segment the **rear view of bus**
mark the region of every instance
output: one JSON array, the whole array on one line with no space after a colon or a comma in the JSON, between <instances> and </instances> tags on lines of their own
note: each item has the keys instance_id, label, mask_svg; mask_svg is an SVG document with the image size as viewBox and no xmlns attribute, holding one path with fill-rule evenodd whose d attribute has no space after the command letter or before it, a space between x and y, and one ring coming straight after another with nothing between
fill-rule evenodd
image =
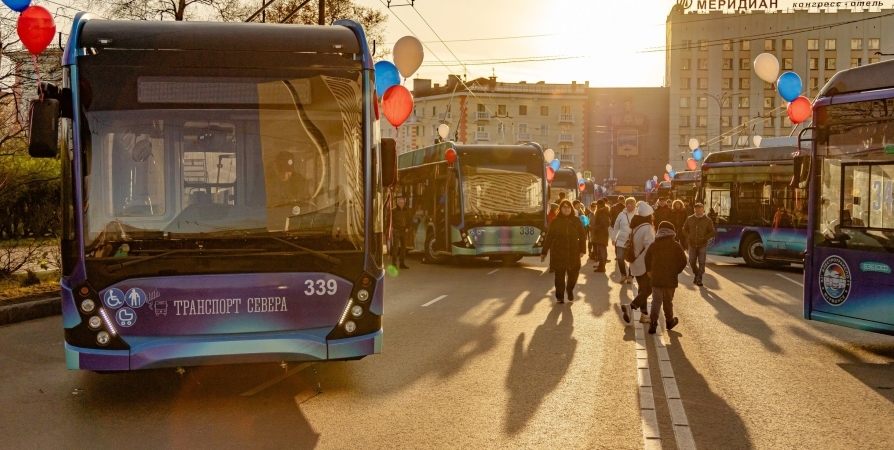
<instances>
[{"instance_id":1,"label":"rear view of bus","mask_svg":"<svg viewBox=\"0 0 894 450\"><path fill-rule=\"evenodd\" d=\"M805 318L886 334L894 335L894 278L891 273L894 262L894 132L894 60L838 72L823 89L814 104L813 154L799 157L796 166L796 176L801 184L809 184L811 195L808 252L805 264ZM799 144L806 148L803 138Z\"/></svg>"},{"instance_id":2,"label":"rear view of bus","mask_svg":"<svg viewBox=\"0 0 894 450\"><path fill-rule=\"evenodd\" d=\"M353 359L380 352L382 311L381 212L372 205L382 185L372 130L377 129L372 100L372 64L361 26L347 20L328 27L180 22L106 21L78 14L63 59L64 85L46 90L61 106L64 229L62 300L68 368L113 371L176 366L250 362ZM32 136L32 156L53 156L52 144L43 146Z\"/></svg>"}]
</instances>

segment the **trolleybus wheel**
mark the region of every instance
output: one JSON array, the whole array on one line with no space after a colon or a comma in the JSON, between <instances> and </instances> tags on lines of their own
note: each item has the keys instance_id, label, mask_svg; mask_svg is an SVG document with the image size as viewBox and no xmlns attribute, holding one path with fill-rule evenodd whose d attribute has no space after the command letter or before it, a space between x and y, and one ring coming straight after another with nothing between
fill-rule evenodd
<instances>
[{"instance_id":1,"label":"trolleybus wheel","mask_svg":"<svg viewBox=\"0 0 894 450\"><path fill-rule=\"evenodd\" d=\"M501 259L502 263L507 265L509 264L516 263L522 260L524 256L525 255L505 255L501 257Z\"/></svg>"},{"instance_id":2,"label":"trolleybus wheel","mask_svg":"<svg viewBox=\"0 0 894 450\"><path fill-rule=\"evenodd\" d=\"M746 238L742 247L742 253L746 263L749 266L757 268L763 268L768 266L765 258L765 252L763 243L760 237L755 234L751 234Z\"/></svg>"},{"instance_id":3,"label":"trolleybus wheel","mask_svg":"<svg viewBox=\"0 0 894 450\"><path fill-rule=\"evenodd\" d=\"M438 254L437 247L437 240L435 236L428 235L426 239L425 249L424 254L426 261L436 264L443 264L448 263L449 257Z\"/></svg>"}]
</instances>

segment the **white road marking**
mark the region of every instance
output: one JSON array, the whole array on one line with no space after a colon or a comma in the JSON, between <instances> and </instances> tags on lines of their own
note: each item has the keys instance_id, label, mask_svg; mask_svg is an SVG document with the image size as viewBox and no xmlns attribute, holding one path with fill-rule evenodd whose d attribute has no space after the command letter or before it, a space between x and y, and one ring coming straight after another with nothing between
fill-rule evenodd
<instances>
[{"instance_id":1,"label":"white road marking","mask_svg":"<svg viewBox=\"0 0 894 450\"><path fill-rule=\"evenodd\" d=\"M659 368L674 431L675 439L678 450L695 450L695 446L691 431L672 368L670 358L664 340L664 326L661 322L654 339L659 360Z\"/></svg>"},{"instance_id":2,"label":"white road marking","mask_svg":"<svg viewBox=\"0 0 894 450\"><path fill-rule=\"evenodd\" d=\"M487 273L487 275L490 275L500 270L499 267L498 269L492 270L492 271Z\"/></svg>"},{"instance_id":3,"label":"white road marking","mask_svg":"<svg viewBox=\"0 0 894 450\"><path fill-rule=\"evenodd\" d=\"M782 274L778 273L775 274L797 285L802 287L804 286L803 283L800 282L790 278Z\"/></svg>"},{"instance_id":4,"label":"white road marking","mask_svg":"<svg viewBox=\"0 0 894 450\"><path fill-rule=\"evenodd\" d=\"M661 449L660 434L655 406L647 351L643 327L639 325L640 312L636 311L632 313L630 318L635 330L635 349L637 361L637 380L639 388L639 395L641 419L641 423L645 449Z\"/></svg>"},{"instance_id":5,"label":"white road marking","mask_svg":"<svg viewBox=\"0 0 894 450\"><path fill-rule=\"evenodd\" d=\"M311 363L304 363L288 371L282 375L276 377L252 389L241 394L241 396L250 396L254 395L299 372L311 366Z\"/></svg>"},{"instance_id":6,"label":"white road marking","mask_svg":"<svg viewBox=\"0 0 894 450\"><path fill-rule=\"evenodd\" d=\"M422 305L424 307L426 307L448 296L446 295L442 295Z\"/></svg>"}]
</instances>

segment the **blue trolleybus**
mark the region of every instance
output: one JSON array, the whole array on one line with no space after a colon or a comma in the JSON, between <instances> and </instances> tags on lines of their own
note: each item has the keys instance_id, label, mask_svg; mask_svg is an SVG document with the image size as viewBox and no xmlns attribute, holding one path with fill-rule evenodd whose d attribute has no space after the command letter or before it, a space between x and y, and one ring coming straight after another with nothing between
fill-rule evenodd
<instances>
[{"instance_id":1,"label":"blue trolleybus","mask_svg":"<svg viewBox=\"0 0 894 450\"><path fill-rule=\"evenodd\" d=\"M894 263L894 132L894 60L838 72L824 87L814 103L813 153L797 157L796 176L801 184L809 185L810 193L808 252L805 259L804 305L806 318L885 334L894 335L894 276L890 273Z\"/></svg>"},{"instance_id":2,"label":"blue trolleybus","mask_svg":"<svg viewBox=\"0 0 894 450\"><path fill-rule=\"evenodd\" d=\"M413 242L413 248L423 252L426 262L444 263L454 256L486 256L506 262L517 262L525 256L536 256L540 254L543 236L546 230L546 189L544 161L540 147L535 144L517 145L459 145L452 142L446 142L399 155L400 188L416 218L418 225L409 242ZM453 164L447 163L446 153L452 151L456 158Z\"/></svg>"},{"instance_id":3,"label":"blue trolleybus","mask_svg":"<svg viewBox=\"0 0 894 450\"><path fill-rule=\"evenodd\" d=\"M715 224L717 235L708 249L709 254L744 258L745 262L751 267L765 267L773 264L802 263L807 242L807 189L792 185L792 168L797 147L793 145L776 146L716 152L707 156L702 166L701 198L708 214ZM772 145L771 139L766 139L768 145Z\"/></svg>"},{"instance_id":4,"label":"blue trolleybus","mask_svg":"<svg viewBox=\"0 0 894 450\"><path fill-rule=\"evenodd\" d=\"M553 179L549 184L548 188L549 194L549 203L558 203L559 193L564 192L569 201L579 200L581 196L578 186L579 180L574 169L570 167L562 167L556 171Z\"/></svg>"},{"instance_id":5,"label":"blue trolleybus","mask_svg":"<svg viewBox=\"0 0 894 450\"><path fill-rule=\"evenodd\" d=\"M344 20L332 26L312 26L99 20L81 12L76 18L64 53L62 86L43 85L44 99L31 106L31 156L60 158L63 172L63 251L62 306L66 360L69 368L109 371L226 363L354 359L381 352L383 292L381 185L394 180L396 160L393 142L378 143L373 64L361 26Z\"/></svg>"}]
</instances>

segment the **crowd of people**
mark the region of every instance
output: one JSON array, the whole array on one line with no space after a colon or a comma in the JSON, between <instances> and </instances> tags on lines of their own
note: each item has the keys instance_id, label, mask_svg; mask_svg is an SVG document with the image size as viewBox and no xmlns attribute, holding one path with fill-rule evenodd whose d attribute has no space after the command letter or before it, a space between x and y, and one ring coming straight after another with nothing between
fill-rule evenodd
<instances>
[{"instance_id":1,"label":"crowd of people","mask_svg":"<svg viewBox=\"0 0 894 450\"><path fill-rule=\"evenodd\" d=\"M702 288L708 244L716 234L713 221L707 215L703 204L695 203L691 212L680 199L669 203L662 197L653 205L630 197L618 196L614 204L609 206L605 200L593 201L587 209L578 201L573 202L560 195L557 204L551 204L548 219L549 224L540 259L550 258L550 271L555 274L555 294L558 304L574 300L573 294L582 265L583 256L588 253L595 272L606 272L609 242L613 247L621 284L630 284L635 278L638 291L631 303L621 306L625 323L631 323L635 309L641 311L640 321L649 324L649 333L655 333L662 308L664 309L667 329L672 329L680 322L673 312L674 291L678 286L678 277L688 263L694 274L693 284ZM648 298L652 296L651 314L648 308Z\"/></svg>"}]
</instances>

